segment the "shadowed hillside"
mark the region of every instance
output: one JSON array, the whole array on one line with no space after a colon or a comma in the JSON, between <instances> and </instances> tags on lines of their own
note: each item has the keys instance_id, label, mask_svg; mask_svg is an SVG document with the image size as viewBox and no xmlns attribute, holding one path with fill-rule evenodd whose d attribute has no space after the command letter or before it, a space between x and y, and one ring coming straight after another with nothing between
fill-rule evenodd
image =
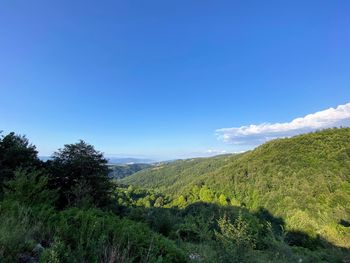
<instances>
[{"instance_id":1,"label":"shadowed hillside","mask_svg":"<svg viewBox=\"0 0 350 263\"><path fill-rule=\"evenodd\" d=\"M141 185L156 189L175 196L182 194L187 200L192 194L193 190L204 186L217 197L222 194L229 199L252 210L262 207L267 209L276 216L281 217L286 221L286 226L289 230L304 231L314 237L321 236L341 246L350 247L350 229L348 225L350 221L350 128L330 129L285 139L279 139L268 142L252 151L234 156L227 156L179 162L165 166L160 169L147 169L131 176L121 182L128 184Z\"/></svg>"}]
</instances>

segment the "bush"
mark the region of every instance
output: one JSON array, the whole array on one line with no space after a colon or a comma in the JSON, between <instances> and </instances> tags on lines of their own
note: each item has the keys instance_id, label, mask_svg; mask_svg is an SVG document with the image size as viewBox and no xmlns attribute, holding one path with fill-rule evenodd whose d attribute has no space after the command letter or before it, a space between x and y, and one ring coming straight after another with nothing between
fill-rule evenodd
<instances>
[{"instance_id":1,"label":"bush","mask_svg":"<svg viewBox=\"0 0 350 263\"><path fill-rule=\"evenodd\" d=\"M39 205L41 206L46 205L50 206L54 204L57 198L57 191L48 189L48 176L44 175L42 171L30 171L21 169L23 170L17 170L14 174L14 178L6 184L5 195L5 199L8 200L16 201L26 206L32 206Z\"/></svg>"},{"instance_id":2,"label":"bush","mask_svg":"<svg viewBox=\"0 0 350 263\"><path fill-rule=\"evenodd\" d=\"M241 213L234 223L231 223L229 219L225 216L219 219L218 223L220 230L219 232L216 232L216 237L219 243L223 247L223 252L222 257L225 262L239 262L244 260L245 256L249 251L253 249L255 245L255 241L249 230L250 229L249 225L243 218Z\"/></svg>"},{"instance_id":3,"label":"bush","mask_svg":"<svg viewBox=\"0 0 350 263\"><path fill-rule=\"evenodd\" d=\"M16 202L4 202L0 204L0 262L17 262L20 254L31 253L36 244L40 241L42 233L43 227L42 223L39 221L34 219L34 212L30 207L26 207Z\"/></svg>"},{"instance_id":4,"label":"bush","mask_svg":"<svg viewBox=\"0 0 350 263\"><path fill-rule=\"evenodd\" d=\"M57 257L61 257L62 262L101 262L109 262L111 256L122 258L127 262L151 262L157 259L162 258L166 262L183 262L185 257L182 251L176 247L174 243L157 234L152 233L152 231L143 224L134 222L126 219L120 219L114 215L102 211L97 209L82 210L77 208L72 208L61 212L48 222L50 228L54 230L56 240L45 257L53 256ZM67 255L61 252L69 253L69 261L66 260ZM61 249L64 245L65 249Z\"/></svg>"}]
</instances>

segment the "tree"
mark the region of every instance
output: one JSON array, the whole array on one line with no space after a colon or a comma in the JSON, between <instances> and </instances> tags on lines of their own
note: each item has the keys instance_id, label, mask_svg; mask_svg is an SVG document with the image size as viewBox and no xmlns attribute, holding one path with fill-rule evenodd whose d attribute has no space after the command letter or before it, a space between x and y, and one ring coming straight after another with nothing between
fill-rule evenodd
<instances>
[{"instance_id":1,"label":"tree","mask_svg":"<svg viewBox=\"0 0 350 263\"><path fill-rule=\"evenodd\" d=\"M17 170L14 174L14 178L10 180L6 183L7 186L5 190L4 196L6 200L16 201L26 206L43 205L45 204L50 206L53 205L57 197L57 194L55 190L51 190L47 188L48 181L48 177L41 171L30 171L23 169Z\"/></svg>"},{"instance_id":2,"label":"tree","mask_svg":"<svg viewBox=\"0 0 350 263\"><path fill-rule=\"evenodd\" d=\"M4 183L10 179L14 178L14 173L16 169L23 168L37 168L42 165L37 155L36 147L29 143L28 139L24 136L18 135L12 132L7 135L0 137L0 196L3 192Z\"/></svg>"},{"instance_id":3,"label":"tree","mask_svg":"<svg viewBox=\"0 0 350 263\"><path fill-rule=\"evenodd\" d=\"M186 203L186 198L182 195L181 195L173 201L173 205L178 207L181 208L182 208L186 207L187 201Z\"/></svg>"},{"instance_id":4,"label":"tree","mask_svg":"<svg viewBox=\"0 0 350 263\"><path fill-rule=\"evenodd\" d=\"M69 205L75 205L83 200L91 200L91 202L97 206L102 206L107 204L112 186L108 176L107 160L103 156L101 152L95 150L94 147L81 140L77 144L66 144L63 149L59 149L58 152L55 152L52 159L48 164L50 172L50 186L55 189L58 189L59 195L59 206L62 207Z\"/></svg>"},{"instance_id":5,"label":"tree","mask_svg":"<svg viewBox=\"0 0 350 263\"><path fill-rule=\"evenodd\" d=\"M211 202L214 200L215 196L212 190L210 189L205 185L200 189L199 196L201 201L210 203Z\"/></svg>"},{"instance_id":6,"label":"tree","mask_svg":"<svg viewBox=\"0 0 350 263\"><path fill-rule=\"evenodd\" d=\"M160 196L155 200L154 207L162 207L164 204L164 198L161 196Z\"/></svg>"},{"instance_id":7,"label":"tree","mask_svg":"<svg viewBox=\"0 0 350 263\"><path fill-rule=\"evenodd\" d=\"M241 205L239 201L235 198L233 197L231 197L230 204L233 206L240 206Z\"/></svg>"},{"instance_id":8,"label":"tree","mask_svg":"<svg viewBox=\"0 0 350 263\"><path fill-rule=\"evenodd\" d=\"M224 206L228 205L228 202L226 196L223 194L222 193L219 197L219 203Z\"/></svg>"}]
</instances>

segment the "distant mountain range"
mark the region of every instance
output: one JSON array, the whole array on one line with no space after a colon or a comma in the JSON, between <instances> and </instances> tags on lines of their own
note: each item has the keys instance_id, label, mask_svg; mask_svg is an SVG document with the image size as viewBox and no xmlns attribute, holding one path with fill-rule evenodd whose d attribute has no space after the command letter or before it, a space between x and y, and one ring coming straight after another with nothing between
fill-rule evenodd
<instances>
[{"instance_id":1,"label":"distant mountain range","mask_svg":"<svg viewBox=\"0 0 350 263\"><path fill-rule=\"evenodd\" d=\"M138 158L124 157L105 157L108 161L109 164L130 164L138 163L148 164L153 163L156 161L149 159ZM49 156L39 156L39 157L42 161L46 161L51 159L51 157Z\"/></svg>"},{"instance_id":2,"label":"distant mountain range","mask_svg":"<svg viewBox=\"0 0 350 263\"><path fill-rule=\"evenodd\" d=\"M50 160L52 158L49 156L39 156L39 158L40 160L45 162L46 161Z\"/></svg>"},{"instance_id":3,"label":"distant mountain range","mask_svg":"<svg viewBox=\"0 0 350 263\"><path fill-rule=\"evenodd\" d=\"M124 157L126 158L110 157L106 157L107 161L108 159L109 164L129 164L142 163L146 164L153 163L156 161L150 159L136 158Z\"/></svg>"}]
</instances>

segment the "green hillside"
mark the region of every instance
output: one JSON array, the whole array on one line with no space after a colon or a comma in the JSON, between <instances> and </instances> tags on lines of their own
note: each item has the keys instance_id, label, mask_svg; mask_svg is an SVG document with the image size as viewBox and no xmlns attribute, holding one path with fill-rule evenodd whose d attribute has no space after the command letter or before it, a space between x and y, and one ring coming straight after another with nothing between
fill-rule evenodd
<instances>
[{"instance_id":1,"label":"green hillside","mask_svg":"<svg viewBox=\"0 0 350 263\"><path fill-rule=\"evenodd\" d=\"M187 202L192 202L196 194L204 188L212 196L206 200L217 201L221 195L233 204L238 204L254 211L262 207L269 210L274 216L281 217L285 220L287 229L303 231L314 237L320 236L340 246L350 247L350 128L331 129L284 139L279 139L268 142L252 151L239 155L180 161L157 168L147 169L137 173L123 180L123 183L151 188L175 196L183 195Z\"/></svg>"},{"instance_id":2,"label":"green hillside","mask_svg":"<svg viewBox=\"0 0 350 263\"><path fill-rule=\"evenodd\" d=\"M198 178L203 175L217 170L230 162L232 155L221 155L210 158L202 158L179 160L173 162L160 164L161 165L142 170L120 181L126 184L131 184L141 186L147 188L154 188L165 193L169 193L173 194L180 193L183 189L183 187L195 183Z\"/></svg>"},{"instance_id":3,"label":"green hillside","mask_svg":"<svg viewBox=\"0 0 350 263\"><path fill-rule=\"evenodd\" d=\"M133 174L144 169L148 168L152 166L151 164L136 163L134 164L118 164L108 165L109 171L109 176L114 179L121 179L128 176Z\"/></svg>"},{"instance_id":4,"label":"green hillside","mask_svg":"<svg viewBox=\"0 0 350 263\"><path fill-rule=\"evenodd\" d=\"M36 149L25 137L11 133L0 137L0 262L65 263L75 262L132 263L178 263L182 262L225 263L261 263L328 262L341 263L350 262L350 224L349 209L350 199L349 174L350 154L349 147L350 129L333 129L287 139L275 140L244 154L185 160L159 164L120 180L115 180L109 175L110 171L103 154L82 140L72 144L68 144L54 153L51 159L45 162L38 158Z\"/></svg>"}]
</instances>

